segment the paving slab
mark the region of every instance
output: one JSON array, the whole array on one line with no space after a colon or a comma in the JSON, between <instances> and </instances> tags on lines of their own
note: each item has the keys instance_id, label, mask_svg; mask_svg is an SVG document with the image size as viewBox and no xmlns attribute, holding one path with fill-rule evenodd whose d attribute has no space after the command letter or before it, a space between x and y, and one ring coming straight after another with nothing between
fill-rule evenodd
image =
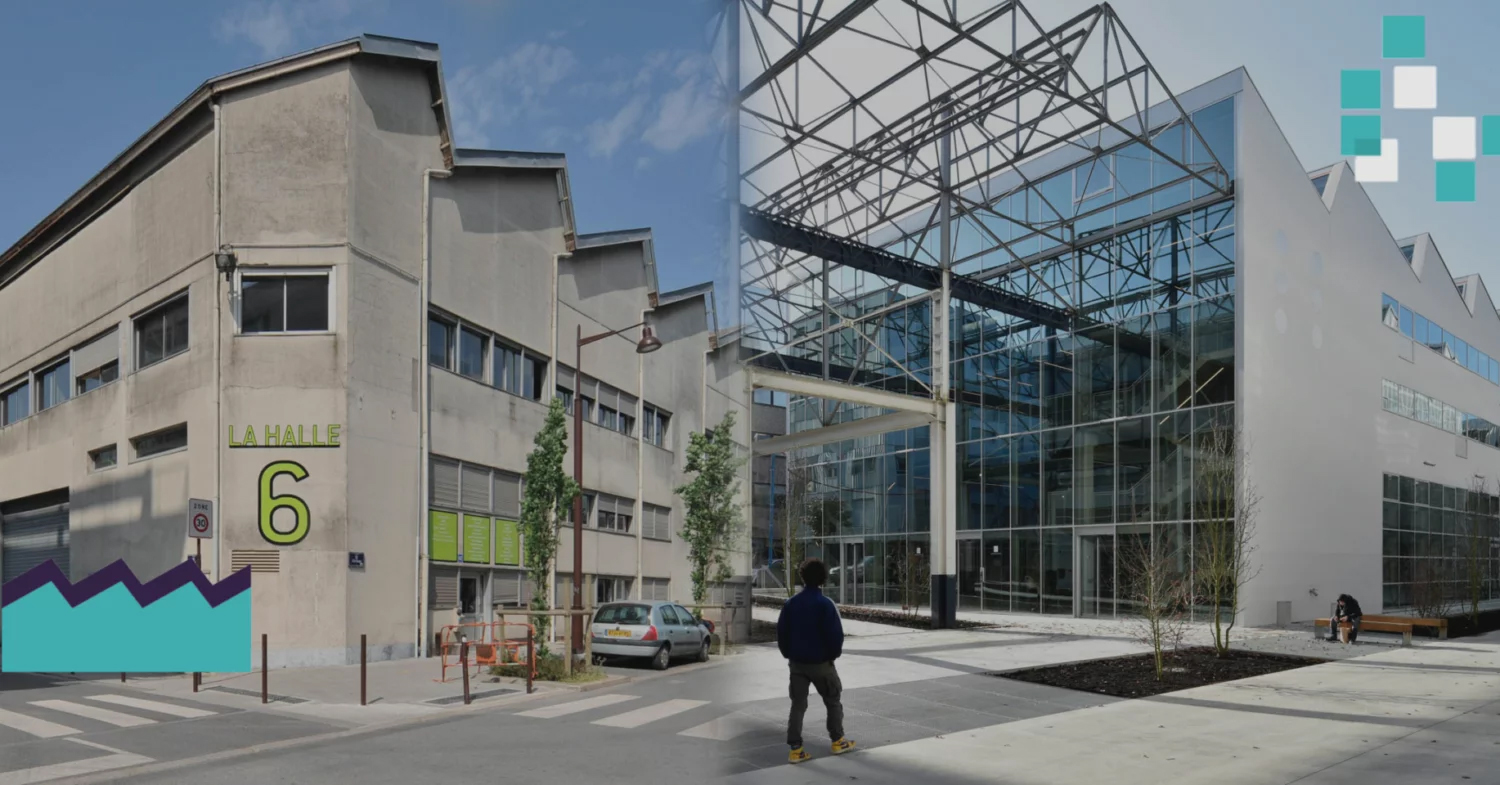
<instances>
[{"instance_id":1,"label":"paving slab","mask_svg":"<svg viewBox=\"0 0 1500 785\"><path fill-rule=\"evenodd\" d=\"M1373 651L1364 656L1141 700L1123 701L884 746L836 759L817 760L797 767L777 766L734 776L729 782L760 785L859 780L864 785L894 785L916 780L928 785L978 785L982 783L1116 784L1213 782L1222 785L1298 783L1382 785L1420 781L1497 782L1493 763L1500 748L1500 645L1451 642L1443 644Z\"/></svg>"}]
</instances>

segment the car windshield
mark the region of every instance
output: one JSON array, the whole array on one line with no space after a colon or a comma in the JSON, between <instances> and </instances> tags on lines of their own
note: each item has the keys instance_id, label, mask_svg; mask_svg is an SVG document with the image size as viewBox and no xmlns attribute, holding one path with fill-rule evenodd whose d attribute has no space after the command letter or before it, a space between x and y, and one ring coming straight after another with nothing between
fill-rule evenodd
<instances>
[{"instance_id":1,"label":"car windshield","mask_svg":"<svg viewBox=\"0 0 1500 785\"><path fill-rule=\"evenodd\" d=\"M650 623L650 610L648 606L632 604L603 606L596 614L595 623L604 624L645 625Z\"/></svg>"}]
</instances>

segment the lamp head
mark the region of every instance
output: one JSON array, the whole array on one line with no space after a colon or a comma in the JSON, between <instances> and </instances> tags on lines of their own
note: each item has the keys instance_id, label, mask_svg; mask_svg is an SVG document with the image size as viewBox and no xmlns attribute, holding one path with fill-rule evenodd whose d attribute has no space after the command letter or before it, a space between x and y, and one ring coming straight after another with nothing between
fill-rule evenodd
<instances>
[{"instance_id":1,"label":"lamp head","mask_svg":"<svg viewBox=\"0 0 1500 785\"><path fill-rule=\"evenodd\" d=\"M641 336L638 342L636 350L638 354L647 354L656 351L662 347L662 342L656 337L650 325L643 325L641 332Z\"/></svg>"}]
</instances>

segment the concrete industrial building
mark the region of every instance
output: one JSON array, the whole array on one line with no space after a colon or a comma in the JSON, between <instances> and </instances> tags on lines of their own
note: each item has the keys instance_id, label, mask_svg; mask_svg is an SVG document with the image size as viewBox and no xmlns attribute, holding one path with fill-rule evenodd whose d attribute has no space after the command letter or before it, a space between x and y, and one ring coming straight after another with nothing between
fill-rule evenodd
<instances>
[{"instance_id":1,"label":"concrete industrial building","mask_svg":"<svg viewBox=\"0 0 1500 785\"><path fill-rule=\"evenodd\" d=\"M375 660L426 651L439 627L528 601L516 522L527 455L553 396L584 399L587 514L583 563L590 598L689 599L686 547L676 536L688 436L737 412L737 442L749 445L749 402L731 330L720 330L711 286L659 292L651 230L578 234L565 159L558 154L455 149L436 45L366 35L209 80L0 258L0 580L50 557L76 580L121 557L145 580L195 553L185 529L189 498L215 501L217 532L203 544L203 569L215 579L248 565L253 571L254 634L269 634L272 666L355 662L362 633ZM645 319L664 346L648 356L633 352L637 330L583 349L583 379L571 368L576 336L626 328ZM562 529L554 601L569 602L572 526Z\"/></svg>"},{"instance_id":2,"label":"concrete industrial building","mask_svg":"<svg viewBox=\"0 0 1500 785\"><path fill-rule=\"evenodd\" d=\"M791 251L797 266L748 248L744 324L782 322L750 336L753 386L792 392L790 436L756 445L802 462L814 479L802 537L808 549L845 568L829 590L848 603L932 606L936 625L950 623L955 609L1107 616L1128 612L1120 555L1127 538L1166 537L1190 575L1209 507L1201 470L1207 433L1231 433L1249 456L1238 476L1259 494L1249 582L1239 604L1243 622L1262 625L1327 615L1333 598L1349 592L1370 612L1414 611L1434 590L1465 598L1464 550L1479 541L1485 605L1500 601L1499 543L1500 316L1479 276L1454 278L1431 236L1395 239L1347 163L1307 171L1244 70L1173 95L1154 82L1133 101L1122 85L1152 71L1148 62L1087 59L1070 89L1089 97L1102 79L1121 89L1115 104L1088 103L1051 149L1018 158L998 130L963 138L974 118L1003 117L1027 134L1046 120L1014 96L1058 87L975 54L974 76L913 111L912 130L867 128L831 160L814 159L805 181L757 182L744 220L751 239ZM889 218L858 202L855 185L835 180L843 156L862 159L889 150L887 182L899 153L932 171L910 197L881 195L913 206ZM1021 46L1041 74L1064 40L1077 47L1127 39L1113 11L1102 5ZM1017 46L1007 4L991 15L971 9L972 19L998 28L1001 52ZM766 78L745 77L762 101L792 56L816 57L811 47L785 56ZM795 142L779 143L741 166L760 178ZM834 204L840 219L804 228L809 203ZM809 107L808 114L830 124L850 102ZM926 40L914 56L920 64L947 42ZM1014 91L986 92L981 84L1011 85ZM847 229L872 214L864 231Z\"/></svg>"}]
</instances>

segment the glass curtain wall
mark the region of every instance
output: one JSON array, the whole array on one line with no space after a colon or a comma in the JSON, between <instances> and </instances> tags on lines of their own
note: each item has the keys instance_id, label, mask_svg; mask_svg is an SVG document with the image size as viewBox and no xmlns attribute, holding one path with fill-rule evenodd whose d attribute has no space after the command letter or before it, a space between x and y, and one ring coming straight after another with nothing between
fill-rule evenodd
<instances>
[{"instance_id":1,"label":"glass curtain wall","mask_svg":"<svg viewBox=\"0 0 1500 785\"><path fill-rule=\"evenodd\" d=\"M1183 173L1136 144L1044 179L1003 199L1006 214L1052 225L1043 235L993 214L963 216L955 233L957 271L1042 302L1077 309L1088 325L1070 334L962 303L954 303L952 384L958 405L956 461L959 591L961 607L997 611L1074 614L1080 550L1074 527L1122 526L1121 536L1152 532L1171 541L1185 572L1192 568L1195 437L1234 422L1235 205L1232 199L1212 201L1201 183L1166 185ZM929 430L921 428L811 448L789 457L789 471L804 479L801 499L789 478L787 516L805 557L820 556L835 570L827 591L840 602L924 608L929 603ZM885 354L930 383L931 335L927 301L885 312L868 329ZM1234 109L1232 97L1194 113L1195 124L1233 177ZM791 432L886 413L882 410L810 399L792 399ZM829 337L828 363L849 368L869 367L870 345L846 329ZM1102 563L1116 570L1124 540L1089 544L1090 589L1115 591L1122 580L1100 573ZM1208 160L1202 146L1176 123L1156 132L1153 144L1191 162ZM900 302L900 291L883 289L841 307L850 317ZM934 231L890 245L892 251L916 258L931 255ZM893 370L863 383L895 390L902 374ZM1096 602L1091 606L1111 613L1128 611L1128 603ZM823 328L812 320L795 331L808 336ZM993 237L1011 250L987 247ZM1054 223L1069 209L1072 222Z\"/></svg>"}]
</instances>

